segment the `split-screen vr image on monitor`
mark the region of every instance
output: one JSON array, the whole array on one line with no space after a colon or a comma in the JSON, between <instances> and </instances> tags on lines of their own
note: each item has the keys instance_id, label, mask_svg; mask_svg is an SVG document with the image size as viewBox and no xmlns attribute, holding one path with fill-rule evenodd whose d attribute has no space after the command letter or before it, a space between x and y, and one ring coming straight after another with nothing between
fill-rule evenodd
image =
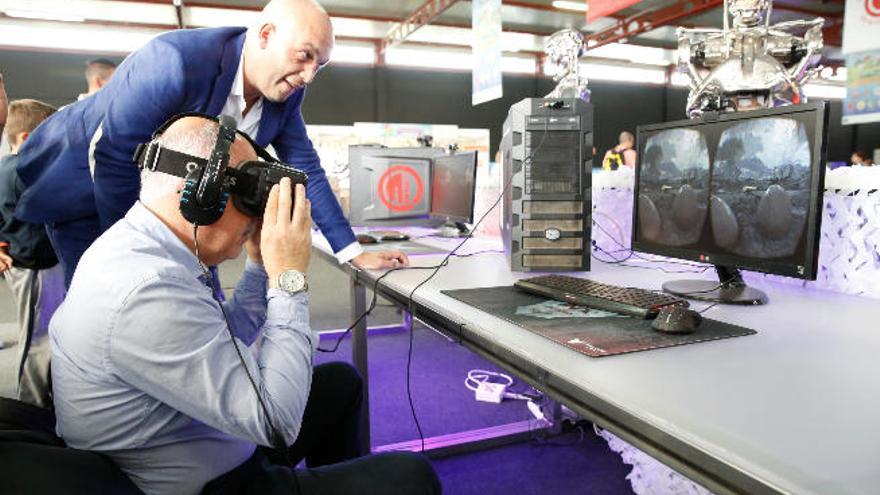
<instances>
[{"instance_id":1,"label":"split-screen vr image on monitor","mask_svg":"<svg viewBox=\"0 0 880 495\"><path fill-rule=\"evenodd\" d=\"M769 110L723 115L714 120L702 119L639 127L638 139L639 159L635 192L633 248L640 251L728 266L809 279L815 278L825 161L825 127L827 112L824 102Z\"/></svg>"}]
</instances>

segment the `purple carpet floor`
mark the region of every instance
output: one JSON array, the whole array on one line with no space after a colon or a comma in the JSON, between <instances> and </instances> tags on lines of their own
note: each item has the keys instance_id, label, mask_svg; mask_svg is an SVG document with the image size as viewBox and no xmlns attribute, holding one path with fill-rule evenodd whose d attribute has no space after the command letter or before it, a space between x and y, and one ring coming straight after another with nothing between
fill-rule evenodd
<instances>
[{"instance_id":1,"label":"purple carpet floor","mask_svg":"<svg viewBox=\"0 0 880 495\"><path fill-rule=\"evenodd\" d=\"M502 447L433 460L443 485L444 493L457 495L546 494L632 494L630 483L624 478L630 470L602 439L595 436L591 427L585 426L583 434L577 430L545 440L533 439ZM472 392L465 388L464 379L470 369L502 370L462 346L418 324L415 331L411 372L413 401L424 435L430 437L523 421L532 418L524 402L507 400L500 404L477 402ZM370 335L368 340L371 429L373 447L418 439L418 433L409 408L406 391L406 366L409 334L401 330ZM335 354L318 353L317 362L351 361L349 340L345 338ZM335 341L336 335L322 337L321 347L330 347ZM514 389L527 390L524 384L515 382Z\"/></svg>"}]
</instances>

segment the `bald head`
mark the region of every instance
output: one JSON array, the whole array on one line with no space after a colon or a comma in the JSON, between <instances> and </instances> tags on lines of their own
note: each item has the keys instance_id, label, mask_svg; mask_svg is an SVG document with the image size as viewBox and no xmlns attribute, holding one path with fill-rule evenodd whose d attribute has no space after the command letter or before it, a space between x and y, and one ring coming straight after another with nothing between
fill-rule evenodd
<instances>
[{"instance_id":1,"label":"bald head","mask_svg":"<svg viewBox=\"0 0 880 495\"><path fill-rule=\"evenodd\" d=\"M208 158L215 146L220 126L212 120L196 116L187 116L176 121L158 138L159 144L170 149L202 158ZM230 148L230 166L236 168L240 162L258 158L249 142L237 133L236 138Z\"/></svg>"},{"instance_id":2,"label":"bald head","mask_svg":"<svg viewBox=\"0 0 880 495\"><path fill-rule=\"evenodd\" d=\"M198 157L208 159L215 145L219 127L217 123L205 118L193 116L183 118L174 122L157 140L160 145L166 148ZM145 204L152 205L159 201L170 201L176 209L178 199L177 194L182 187L183 179L162 173L145 170L142 174L142 186L140 198ZM248 141L237 134L236 139L230 148L229 167L236 168L245 161L256 159L257 155Z\"/></svg>"},{"instance_id":3,"label":"bald head","mask_svg":"<svg viewBox=\"0 0 880 495\"><path fill-rule=\"evenodd\" d=\"M245 99L250 104L261 96L275 102L283 102L296 91L312 81L320 68L328 63L334 43L332 26L325 10L315 0L272 0L261 11L258 22L248 30L244 50Z\"/></svg>"}]
</instances>

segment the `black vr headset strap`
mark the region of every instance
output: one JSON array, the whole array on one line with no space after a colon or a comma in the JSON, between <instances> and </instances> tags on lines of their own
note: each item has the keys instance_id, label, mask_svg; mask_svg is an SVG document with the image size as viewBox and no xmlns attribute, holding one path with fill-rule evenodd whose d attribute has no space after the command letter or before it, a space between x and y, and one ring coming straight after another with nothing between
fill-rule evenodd
<instances>
[{"instance_id":1,"label":"black vr headset strap","mask_svg":"<svg viewBox=\"0 0 880 495\"><path fill-rule=\"evenodd\" d=\"M207 166L209 160L163 147L155 141L138 145L134 155L134 160L140 169L160 172L182 178L186 177L190 171Z\"/></svg>"},{"instance_id":2,"label":"black vr headset strap","mask_svg":"<svg viewBox=\"0 0 880 495\"><path fill-rule=\"evenodd\" d=\"M225 172L229 159L229 150L236 136L236 122L230 117L222 115L219 120L219 130L216 143L206 166L198 168L187 173L180 204L181 213L185 219L195 225L210 225L217 221L223 214L229 195L229 191L225 184Z\"/></svg>"}]
</instances>

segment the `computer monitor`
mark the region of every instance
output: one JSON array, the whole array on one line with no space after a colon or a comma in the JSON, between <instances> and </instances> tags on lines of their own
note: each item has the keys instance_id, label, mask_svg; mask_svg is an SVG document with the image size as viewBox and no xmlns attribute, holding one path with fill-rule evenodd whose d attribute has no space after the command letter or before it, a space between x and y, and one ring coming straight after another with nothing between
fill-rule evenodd
<instances>
[{"instance_id":1,"label":"computer monitor","mask_svg":"<svg viewBox=\"0 0 880 495\"><path fill-rule=\"evenodd\" d=\"M472 224L474 220L474 207L477 160L477 155L476 151L462 152L455 151L442 156L433 157L433 167L431 177L431 192L430 215L444 220L448 223L458 225L460 230L462 224Z\"/></svg>"},{"instance_id":2,"label":"computer monitor","mask_svg":"<svg viewBox=\"0 0 880 495\"><path fill-rule=\"evenodd\" d=\"M350 223L354 226L373 226L377 227L414 226L438 227L446 222L455 229L441 228L442 235L456 235L466 231L465 223L472 223L475 193L477 152L463 152L436 147L420 147L390 148L374 145L351 145L349 149L350 179Z\"/></svg>"},{"instance_id":3,"label":"computer monitor","mask_svg":"<svg viewBox=\"0 0 880 495\"><path fill-rule=\"evenodd\" d=\"M738 113L706 115L702 118L638 127L638 160L634 190L632 250L714 264L719 278L718 282L703 280L676 280L663 285L663 291L693 299L740 304L760 304L768 301L764 293L745 285L738 269L743 269L810 280L816 279L826 156L826 133L828 111L825 102Z\"/></svg>"},{"instance_id":4,"label":"computer monitor","mask_svg":"<svg viewBox=\"0 0 880 495\"><path fill-rule=\"evenodd\" d=\"M351 145L349 149L350 183L350 223L354 226L393 226L416 225L435 226L443 222L430 217L432 158L446 154L443 148L425 147L389 148L377 145Z\"/></svg>"}]
</instances>

